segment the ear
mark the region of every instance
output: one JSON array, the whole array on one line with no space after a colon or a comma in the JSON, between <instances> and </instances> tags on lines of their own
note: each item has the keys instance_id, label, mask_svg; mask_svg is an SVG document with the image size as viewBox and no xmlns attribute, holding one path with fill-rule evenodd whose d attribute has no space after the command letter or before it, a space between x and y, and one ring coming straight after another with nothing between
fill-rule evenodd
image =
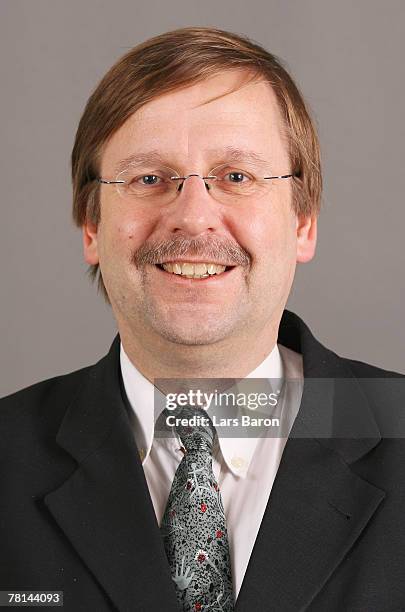
<instances>
[{"instance_id":1,"label":"ear","mask_svg":"<svg viewBox=\"0 0 405 612\"><path fill-rule=\"evenodd\" d=\"M297 262L301 263L305 263L311 260L315 254L317 237L317 216L299 216L296 221L297 243Z\"/></svg>"},{"instance_id":2,"label":"ear","mask_svg":"<svg viewBox=\"0 0 405 612\"><path fill-rule=\"evenodd\" d=\"M98 242L97 237L98 226L90 221L86 221L83 225L82 230L84 257L85 261L89 264L94 265L99 263L98 248Z\"/></svg>"}]
</instances>

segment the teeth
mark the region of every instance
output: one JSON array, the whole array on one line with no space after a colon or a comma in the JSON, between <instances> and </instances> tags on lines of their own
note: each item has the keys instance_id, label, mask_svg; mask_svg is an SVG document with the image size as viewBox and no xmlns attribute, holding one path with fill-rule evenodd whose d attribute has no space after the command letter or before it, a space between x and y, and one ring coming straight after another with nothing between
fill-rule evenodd
<instances>
[{"instance_id":1,"label":"teeth","mask_svg":"<svg viewBox=\"0 0 405 612\"><path fill-rule=\"evenodd\" d=\"M162 263L162 267L168 272L180 275L183 275L188 278L207 278L209 275L220 274L225 270L226 266L213 264L214 263L198 263L194 264L189 262L181 262L169 263Z\"/></svg>"},{"instance_id":2,"label":"teeth","mask_svg":"<svg viewBox=\"0 0 405 612\"><path fill-rule=\"evenodd\" d=\"M207 265L204 263L194 264L194 274L204 275L207 271Z\"/></svg>"},{"instance_id":3,"label":"teeth","mask_svg":"<svg viewBox=\"0 0 405 612\"><path fill-rule=\"evenodd\" d=\"M194 273L194 265L189 263L183 263L185 264L181 264L181 273L187 276L188 275L193 275Z\"/></svg>"}]
</instances>

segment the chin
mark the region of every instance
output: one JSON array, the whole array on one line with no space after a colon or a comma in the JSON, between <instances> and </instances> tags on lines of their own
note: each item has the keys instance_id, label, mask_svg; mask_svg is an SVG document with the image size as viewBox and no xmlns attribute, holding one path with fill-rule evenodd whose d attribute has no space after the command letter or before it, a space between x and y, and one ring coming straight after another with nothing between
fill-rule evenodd
<instances>
[{"instance_id":1,"label":"chin","mask_svg":"<svg viewBox=\"0 0 405 612\"><path fill-rule=\"evenodd\" d=\"M197 320L191 325L175 325L171 324L157 325L155 320L153 327L158 334L168 340L176 344L180 344L192 346L195 345L208 345L213 344L222 340L228 336L231 330L223 327L219 328L219 327L214 328L208 325L201 325Z\"/></svg>"}]
</instances>

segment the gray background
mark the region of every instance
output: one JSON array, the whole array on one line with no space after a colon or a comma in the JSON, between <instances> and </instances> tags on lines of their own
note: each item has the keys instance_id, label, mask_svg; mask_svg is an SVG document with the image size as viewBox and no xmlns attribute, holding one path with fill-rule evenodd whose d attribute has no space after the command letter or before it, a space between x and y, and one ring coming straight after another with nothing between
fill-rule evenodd
<instances>
[{"instance_id":1,"label":"gray background","mask_svg":"<svg viewBox=\"0 0 405 612\"><path fill-rule=\"evenodd\" d=\"M69 159L77 124L89 94L112 63L134 45L153 35L185 25L211 25L246 34L284 59L310 105L319 130L322 148L325 187L317 256L312 263L299 266L289 307L303 317L321 341L340 354L404 372L404 234L405 220L403 191L404 161L404 50L405 1L262 0L147 1L45 0L0 0L1 132L0 136L1 234L1 396L40 380L93 363L107 351L116 330L112 314L85 276L80 233L72 224Z\"/></svg>"}]
</instances>

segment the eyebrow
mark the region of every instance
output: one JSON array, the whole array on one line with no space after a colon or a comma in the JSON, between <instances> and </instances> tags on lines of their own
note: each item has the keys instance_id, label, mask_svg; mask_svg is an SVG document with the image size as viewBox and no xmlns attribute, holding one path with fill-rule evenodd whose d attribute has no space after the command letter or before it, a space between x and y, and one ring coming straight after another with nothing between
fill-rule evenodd
<instances>
[{"instance_id":1,"label":"eyebrow","mask_svg":"<svg viewBox=\"0 0 405 612\"><path fill-rule=\"evenodd\" d=\"M233 146L229 146L222 149L211 149L208 151L211 155L222 156L223 161L249 161L259 163L269 163L270 160L264 158L258 153L252 150L248 149L241 149ZM222 162L222 158L220 162Z\"/></svg>"},{"instance_id":2,"label":"eyebrow","mask_svg":"<svg viewBox=\"0 0 405 612\"><path fill-rule=\"evenodd\" d=\"M150 162L154 162L159 163L165 165L169 165L165 156L161 154L158 150L149 150L151 151L139 152L131 154L127 157L119 161L115 167L115 171L118 173L126 169L130 165L136 163Z\"/></svg>"},{"instance_id":3,"label":"eyebrow","mask_svg":"<svg viewBox=\"0 0 405 612\"><path fill-rule=\"evenodd\" d=\"M218 148L210 149L206 152L215 159L214 166L230 161L247 161L255 163L270 163L270 160L264 158L258 153L249 149L243 149L231 146L220 149ZM169 162L167 156L161 153L157 149L134 153L119 161L115 167L115 172L118 174L132 164L148 162L157 163L171 167L171 162Z\"/></svg>"}]
</instances>

